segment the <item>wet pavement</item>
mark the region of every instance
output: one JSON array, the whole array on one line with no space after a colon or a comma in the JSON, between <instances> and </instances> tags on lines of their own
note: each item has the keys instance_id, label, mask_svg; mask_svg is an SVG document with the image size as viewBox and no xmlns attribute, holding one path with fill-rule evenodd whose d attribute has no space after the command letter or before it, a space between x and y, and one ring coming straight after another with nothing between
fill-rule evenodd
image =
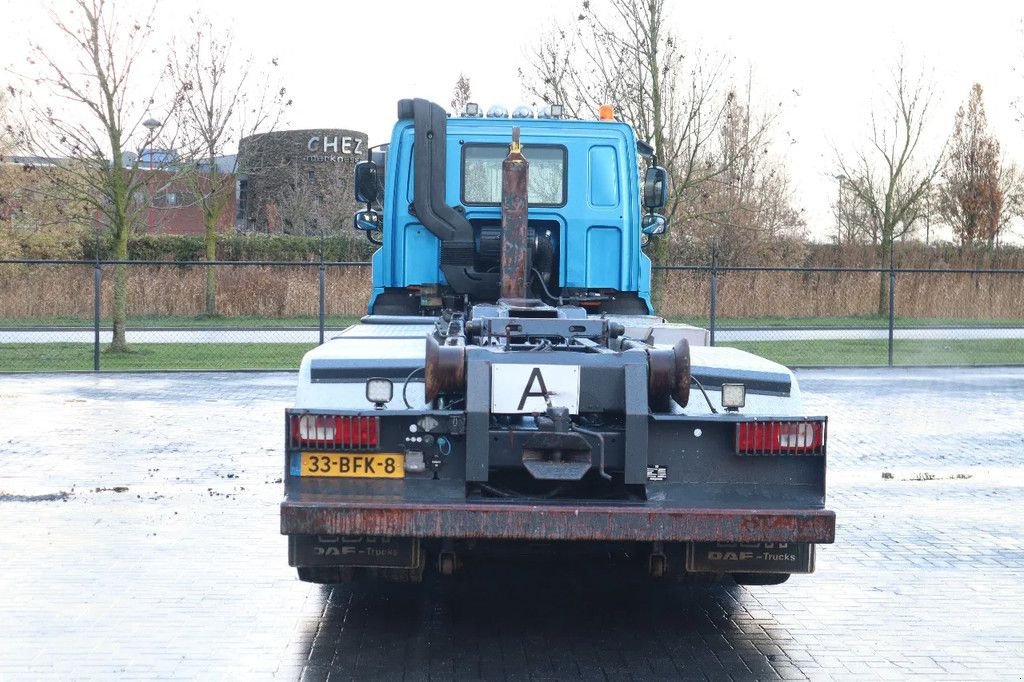
<instances>
[{"instance_id":1,"label":"wet pavement","mask_svg":"<svg viewBox=\"0 0 1024 682\"><path fill-rule=\"evenodd\" d=\"M817 572L774 587L666 584L569 565L482 566L459 581L430 577L422 587L373 584L326 588L297 582L287 565L285 540L277 533L283 411L294 393L293 374L0 375L0 675L0 680L71 679L579 679L1022 679L1024 661L1024 369L874 370L800 371L807 411L830 416L830 505L838 514L837 544L819 548Z\"/></svg>"}]
</instances>

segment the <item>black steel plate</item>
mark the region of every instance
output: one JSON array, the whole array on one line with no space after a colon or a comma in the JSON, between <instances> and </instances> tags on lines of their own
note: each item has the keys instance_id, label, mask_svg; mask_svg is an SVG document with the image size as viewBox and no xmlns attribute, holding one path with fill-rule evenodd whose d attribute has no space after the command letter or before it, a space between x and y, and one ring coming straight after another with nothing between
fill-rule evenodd
<instances>
[{"instance_id":1,"label":"black steel plate","mask_svg":"<svg viewBox=\"0 0 1024 682\"><path fill-rule=\"evenodd\" d=\"M687 549L687 570L693 572L792 573L811 573L814 569L814 545L809 543L731 543L691 542Z\"/></svg>"},{"instance_id":2,"label":"black steel plate","mask_svg":"<svg viewBox=\"0 0 1024 682\"><path fill-rule=\"evenodd\" d=\"M419 565L419 543L417 538L396 538L371 536L293 535L289 539L289 564L294 567L299 566L348 566L371 567L411 568Z\"/></svg>"}]
</instances>

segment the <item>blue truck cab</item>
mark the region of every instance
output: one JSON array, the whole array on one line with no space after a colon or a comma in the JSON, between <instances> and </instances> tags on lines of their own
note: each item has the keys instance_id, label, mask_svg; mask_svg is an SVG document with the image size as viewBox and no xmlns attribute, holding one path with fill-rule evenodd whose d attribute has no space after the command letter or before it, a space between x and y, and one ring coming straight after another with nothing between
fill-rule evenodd
<instances>
[{"instance_id":1,"label":"blue truck cab","mask_svg":"<svg viewBox=\"0 0 1024 682\"><path fill-rule=\"evenodd\" d=\"M418 214L415 198L417 128L414 118L408 114L397 121L389 146L378 157L376 176L384 186L380 215L363 225L381 229L381 247L373 256L373 292L369 307L372 314L421 314L441 309L444 292L452 287L444 266L454 259L471 269L469 278L492 275L499 265L501 230L501 169L514 125L520 128L524 155L530 163L529 202L533 280L536 295L550 303L572 299L592 312L647 314L653 312L650 299L651 262L642 250L641 163L636 136L631 126L612 120L567 120L556 118L459 116L445 120L444 160L439 165L444 178L422 179L443 190L442 203L458 212L468 224L472 242L447 250L442 236L428 228ZM470 292L472 300L494 300L493 281ZM642 142L639 148L650 158L650 149Z\"/></svg>"}]
</instances>

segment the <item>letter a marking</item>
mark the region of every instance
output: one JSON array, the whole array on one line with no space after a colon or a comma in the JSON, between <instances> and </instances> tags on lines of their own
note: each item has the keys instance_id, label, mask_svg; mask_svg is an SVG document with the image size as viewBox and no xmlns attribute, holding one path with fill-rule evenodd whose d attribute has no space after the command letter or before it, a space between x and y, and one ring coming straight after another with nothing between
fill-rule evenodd
<instances>
[{"instance_id":1,"label":"letter a marking","mask_svg":"<svg viewBox=\"0 0 1024 682\"><path fill-rule=\"evenodd\" d=\"M531 373L518 406L516 410L522 410L528 398L535 397L542 397L549 403L549 394L543 377L539 367L534 367ZM535 380L539 385L540 391L534 391L531 390Z\"/></svg>"}]
</instances>

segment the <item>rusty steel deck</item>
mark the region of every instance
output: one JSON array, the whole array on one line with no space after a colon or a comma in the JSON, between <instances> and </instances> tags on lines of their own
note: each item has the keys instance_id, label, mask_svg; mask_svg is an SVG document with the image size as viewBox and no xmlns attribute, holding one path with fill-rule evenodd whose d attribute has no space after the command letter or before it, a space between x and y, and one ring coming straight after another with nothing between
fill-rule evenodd
<instances>
[{"instance_id":1,"label":"rusty steel deck","mask_svg":"<svg viewBox=\"0 0 1024 682\"><path fill-rule=\"evenodd\" d=\"M281 506L281 532L285 534L365 535L434 538L594 541L644 541L797 542L832 543L835 535L835 513L825 509L720 509L608 505L502 503L498 502L435 503L417 502L347 502L303 501L301 497L284 501Z\"/></svg>"}]
</instances>

